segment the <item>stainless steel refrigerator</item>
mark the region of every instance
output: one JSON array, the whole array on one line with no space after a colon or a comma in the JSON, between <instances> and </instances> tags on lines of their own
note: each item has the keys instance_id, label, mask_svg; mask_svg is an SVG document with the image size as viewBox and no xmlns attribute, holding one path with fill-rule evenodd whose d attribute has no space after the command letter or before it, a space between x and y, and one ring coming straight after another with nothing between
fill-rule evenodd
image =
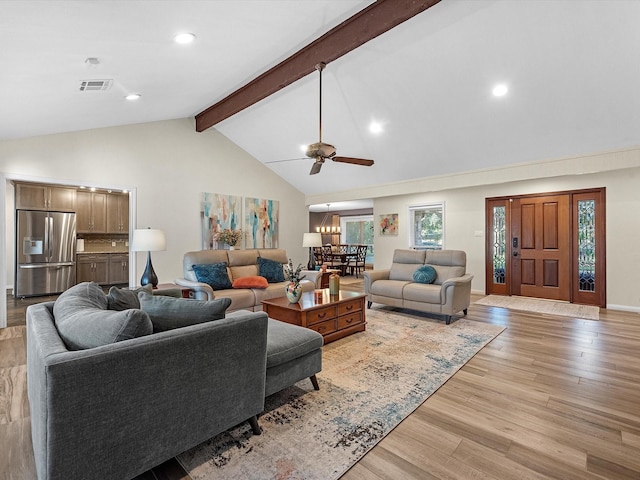
<instances>
[{"instance_id":1,"label":"stainless steel refrigerator","mask_svg":"<svg viewBox=\"0 0 640 480\"><path fill-rule=\"evenodd\" d=\"M16 267L14 297L21 297L45 295L60 293L75 284L76 276L75 250L76 240L76 222L75 213L17 210L16 217Z\"/></svg>"}]
</instances>

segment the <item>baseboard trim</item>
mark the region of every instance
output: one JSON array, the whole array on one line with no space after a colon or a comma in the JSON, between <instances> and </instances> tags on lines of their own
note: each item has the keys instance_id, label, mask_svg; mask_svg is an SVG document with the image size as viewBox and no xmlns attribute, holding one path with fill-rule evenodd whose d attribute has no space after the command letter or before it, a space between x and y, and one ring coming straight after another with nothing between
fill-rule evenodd
<instances>
[{"instance_id":1,"label":"baseboard trim","mask_svg":"<svg viewBox=\"0 0 640 480\"><path fill-rule=\"evenodd\" d=\"M614 310L623 311L627 312L640 313L640 307L634 307L625 305L607 304L606 308L610 310Z\"/></svg>"}]
</instances>

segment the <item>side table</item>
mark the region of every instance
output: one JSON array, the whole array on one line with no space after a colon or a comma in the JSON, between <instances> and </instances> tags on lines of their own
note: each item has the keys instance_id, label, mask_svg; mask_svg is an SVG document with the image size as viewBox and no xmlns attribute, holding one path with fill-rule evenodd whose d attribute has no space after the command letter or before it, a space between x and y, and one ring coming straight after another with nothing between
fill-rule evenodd
<instances>
[{"instance_id":1,"label":"side table","mask_svg":"<svg viewBox=\"0 0 640 480\"><path fill-rule=\"evenodd\" d=\"M171 283L162 283L158 284L156 289L154 289L154 293L157 292L163 292L163 294L175 294L171 296L180 296L183 298L193 298L193 290L187 287L181 286ZM179 291L181 295L177 295L177 291Z\"/></svg>"}]
</instances>

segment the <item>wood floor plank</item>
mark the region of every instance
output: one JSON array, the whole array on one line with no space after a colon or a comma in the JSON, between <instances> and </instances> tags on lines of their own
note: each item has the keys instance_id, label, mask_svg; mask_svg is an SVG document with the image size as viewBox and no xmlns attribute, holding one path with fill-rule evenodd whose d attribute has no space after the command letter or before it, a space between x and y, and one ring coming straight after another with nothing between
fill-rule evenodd
<instances>
[{"instance_id":1,"label":"wood floor plank","mask_svg":"<svg viewBox=\"0 0 640 480\"><path fill-rule=\"evenodd\" d=\"M636 480L640 478L640 470L626 467L618 463L607 460L594 455L589 455L588 458L587 471L599 474L608 478L613 478L621 480Z\"/></svg>"},{"instance_id":2,"label":"wood floor plank","mask_svg":"<svg viewBox=\"0 0 640 480\"><path fill-rule=\"evenodd\" d=\"M359 462L368 470L381 479L386 480L394 480L402 478L408 480L438 480L439 477L419 467L386 449L385 447L380 444L376 446L376 455L365 455ZM351 480L349 476L349 472L341 478L344 480Z\"/></svg>"},{"instance_id":3,"label":"wood floor plank","mask_svg":"<svg viewBox=\"0 0 640 480\"><path fill-rule=\"evenodd\" d=\"M11 337L0 340L0 368L17 366L26 363L26 352L24 340L21 336L14 336L16 337Z\"/></svg>"},{"instance_id":4,"label":"wood floor plank","mask_svg":"<svg viewBox=\"0 0 640 480\"><path fill-rule=\"evenodd\" d=\"M452 456L458 460L474 466L480 470L489 474L500 480L545 480L550 478L540 474L517 462L508 459L505 455L485 446L466 439L464 439Z\"/></svg>"},{"instance_id":5,"label":"wood floor plank","mask_svg":"<svg viewBox=\"0 0 640 480\"><path fill-rule=\"evenodd\" d=\"M0 368L0 425L10 423L25 418L29 418L29 412L26 379L26 364L21 365L9 368Z\"/></svg>"},{"instance_id":6,"label":"wood floor plank","mask_svg":"<svg viewBox=\"0 0 640 480\"><path fill-rule=\"evenodd\" d=\"M444 412L443 408L448 405L443 421L463 423L471 434L465 437L482 445L488 446L505 455L513 442L519 442L545 455L562 455L565 462L577 468L583 468L586 463L586 453L575 447L557 439L550 435L536 431L535 425L522 426L504 412L496 409L492 412L488 412L465 405L452 405L443 401L439 398L432 397L423 404L432 410L432 416L436 412ZM498 449L492 446L484 439L488 438L499 441L503 448ZM418 410L422 414L422 408Z\"/></svg>"},{"instance_id":7,"label":"wood floor plank","mask_svg":"<svg viewBox=\"0 0 640 480\"><path fill-rule=\"evenodd\" d=\"M516 463L540 474L547 478L551 478L561 480L599 480L601 477L588 471L578 470L571 465L566 464L561 458L541 454L538 450L534 450L518 443L513 443L505 456Z\"/></svg>"},{"instance_id":8,"label":"wood floor plank","mask_svg":"<svg viewBox=\"0 0 640 480\"><path fill-rule=\"evenodd\" d=\"M30 418L22 418L7 424L0 425L0 478L4 480L36 480L37 478L31 440Z\"/></svg>"}]
</instances>

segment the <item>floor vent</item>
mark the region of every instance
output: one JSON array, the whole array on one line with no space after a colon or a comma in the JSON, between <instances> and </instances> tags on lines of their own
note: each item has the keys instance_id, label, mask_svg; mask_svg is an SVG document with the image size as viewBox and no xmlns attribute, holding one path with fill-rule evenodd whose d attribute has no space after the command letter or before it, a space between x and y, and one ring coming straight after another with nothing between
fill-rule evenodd
<instances>
[{"instance_id":1,"label":"floor vent","mask_svg":"<svg viewBox=\"0 0 640 480\"><path fill-rule=\"evenodd\" d=\"M104 80L86 80L80 81L80 85L79 90L82 91L103 91L109 89L113 83L113 79L108 79Z\"/></svg>"}]
</instances>

